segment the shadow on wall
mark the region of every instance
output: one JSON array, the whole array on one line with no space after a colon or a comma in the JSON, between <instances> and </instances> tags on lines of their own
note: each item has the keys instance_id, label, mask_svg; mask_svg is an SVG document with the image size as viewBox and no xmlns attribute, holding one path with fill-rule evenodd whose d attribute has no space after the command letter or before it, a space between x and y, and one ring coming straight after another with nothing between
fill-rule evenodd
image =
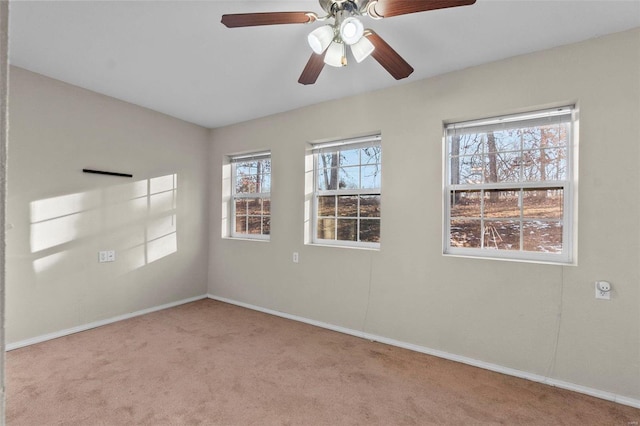
<instances>
[{"instance_id":1,"label":"shadow on wall","mask_svg":"<svg viewBox=\"0 0 640 426\"><path fill-rule=\"evenodd\" d=\"M33 201L30 205L30 251L34 255L33 269L39 282L60 277L72 270L78 271L98 262L98 252L104 250L116 250L116 262L111 264L118 276L156 261L177 252L177 173L83 192Z\"/></svg>"}]
</instances>

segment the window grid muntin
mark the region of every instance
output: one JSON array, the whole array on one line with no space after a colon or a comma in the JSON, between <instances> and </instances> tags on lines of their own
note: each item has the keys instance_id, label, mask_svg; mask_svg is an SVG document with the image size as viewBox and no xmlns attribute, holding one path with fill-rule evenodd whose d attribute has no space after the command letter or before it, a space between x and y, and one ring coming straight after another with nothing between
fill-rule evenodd
<instances>
[{"instance_id":1,"label":"window grid muntin","mask_svg":"<svg viewBox=\"0 0 640 426\"><path fill-rule=\"evenodd\" d=\"M271 178L272 173L271 166L271 158L270 153L257 153L254 155L244 155L231 157L231 165L232 187L230 235L234 238L240 238L270 240L271 225L270 222L271 217L270 192L272 183ZM268 176L268 180L269 192L262 192L262 184L259 191L256 190L243 192L237 192L238 188L238 168L245 164L257 163L258 162L267 163L270 171L260 173L263 177ZM238 201L245 201L245 214L239 216L244 219L244 230L239 232L237 229L237 221L238 217L236 207ZM260 224L260 233L249 233L250 225L250 218L259 218ZM249 209L248 204L251 200L255 200L260 203L260 214L249 214ZM265 234L265 220L269 222L269 229ZM269 203L269 211L265 214L265 203ZM255 174L249 174L244 176L258 176L257 170Z\"/></svg>"},{"instance_id":2,"label":"window grid muntin","mask_svg":"<svg viewBox=\"0 0 640 426\"><path fill-rule=\"evenodd\" d=\"M345 246L379 248L380 242L373 242L361 241L362 220L376 220L380 223L380 216L361 216L361 200L363 196L376 196L381 197L380 187L374 188L363 188L363 168L376 166L378 171L376 181L381 181L381 144L377 135L364 143L343 143L319 144L321 147L314 147L314 156L313 160L314 166L313 180L314 184L313 211L312 242L316 244ZM321 189L320 178L322 169L327 170L337 169L338 180L342 168L341 151L358 151L358 164L349 163L343 168L358 168L358 188L331 189ZM350 196L357 197L357 216L338 216L338 199L342 196ZM341 220L356 220L356 240L338 240L339 227L337 222ZM319 224L320 219L329 219L334 220L333 239L318 238ZM331 195L334 199L333 216L321 216L319 209L319 198ZM378 148L378 160L374 162L363 160L363 150L368 147ZM321 155L334 153L338 155L338 166L334 167L324 162ZM339 186L339 179L337 184Z\"/></svg>"},{"instance_id":3,"label":"window grid muntin","mask_svg":"<svg viewBox=\"0 0 640 426\"><path fill-rule=\"evenodd\" d=\"M487 199L486 194L497 188L483 188L474 190L480 193L480 212L479 216L455 216L449 213L449 227L452 221L459 221L463 220L472 221L479 221L481 230L480 241L480 249L487 249L487 245L485 240L486 230L486 224L494 222L517 222L519 230L519 251L524 251L525 238L524 231L524 224L530 222L560 223L563 227L564 233L564 203L566 199L564 195L566 191L565 186L544 186L536 185L528 188L524 187L517 188L504 186L498 189L505 192L517 192L518 202L518 216L506 216L502 217L488 216L485 204ZM561 218L551 218L528 216L524 214L525 209L524 194L527 189L532 190L554 190L562 192L563 206L563 214ZM460 191L451 190L449 199L451 199L455 193ZM566 240L563 235L562 245L563 247ZM449 231L449 237L451 237L450 230Z\"/></svg>"},{"instance_id":4,"label":"window grid muntin","mask_svg":"<svg viewBox=\"0 0 640 426\"><path fill-rule=\"evenodd\" d=\"M574 171L574 124L576 120L576 111L574 106L550 110L559 112L553 116L565 116L558 123L547 123L536 126L532 125L517 127L521 129L547 127L551 125L564 126L566 133L562 143L541 148L524 147L524 140L520 138L520 149L505 151L519 153L543 149L565 149L563 180L540 180L526 181L523 175L523 161L519 166L520 181L506 182L485 182L485 174L482 173L482 183L452 184L452 159L477 155L486 158L487 153L484 149L486 141L481 144L482 149L480 153L473 154L451 155L451 129L455 129L458 124L445 126L445 153L443 157L445 172L444 210L445 214L445 234L443 240L445 254L464 255L476 257L501 258L508 260L537 261L556 263L571 263L575 261L573 257L574 208L573 187ZM499 219L490 219L485 217L484 196L480 196L481 204L481 216L465 217L451 215L453 193L464 191L487 191L492 190L519 191L520 203L520 216L519 220L520 234L519 251L503 250L490 250L484 247L484 221L516 220L511 218ZM562 252L558 254L523 250L524 241L523 226L533 221L552 223L559 223L562 227ZM532 218L523 216L524 204L522 198L525 190L533 188L542 189L560 189L562 193L562 217L558 219L552 218ZM453 220L480 220L482 245L478 248L454 247L451 243L451 226ZM476 134L482 133L482 119L475 122ZM519 123L526 123L524 117ZM543 111L532 115L545 114ZM465 128L464 124L459 128Z\"/></svg>"},{"instance_id":5,"label":"window grid muntin","mask_svg":"<svg viewBox=\"0 0 640 426\"><path fill-rule=\"evenodd\" d=\"M328 191L319 191L314 198L315 202L314 210L316 213L314 232L315 241L329 242L334 243L338 241L379 246L379 243L364 241L360 240L362 220L367 220L380 221L380 216L363 216L361 206L362 197L367 196L381 196L381 192L369 190L359 191L349 191L332 190ZM338 240L338 220L356 220L356 240ZM343 196L347 196L356 197L357 203L356 216L341 216L338 209L339 197ZM318 221L322 219L332 219L336 222L333 230L334 238L332 239L318 238ZM320 197L333 197L334 202L333 210L334 214L330 216L326 215L320 215L318 205Z\"/></svg>"},{"instance_id":6,"label":"window grid muntin","mask_svg":"<svg viewBox=\"0 0 640 426\"><path fill-rule=\"evenodd\" d=\"M524 176L525 162L523 159L530 151L543 151L546 153L555 151L560 152L565 151L563 161L567 170L562 174L569 176L568 156L570 155L570 146L567 144L555 145L542 148L524 148L522 140L518 150L492 151L485 150L485 143L481 145L482 151L471 154L448 155L448 170L447 181L450 186L456 185L460 185L460 183L455 184L451 183L452 177L452 169L450 165L453 160L472 159L479 159L479 164L484 167L478 171L477 168L471 167L471 172L475 169L479 172L484 172L490 155L495 154L505 155L506 154L521 154L516 157L519 159L518 166L518 179L508 182L523 182L525 178ZM484 183L494 183L485 181L486 173L481 173L482 181L471 185L476 185ZM570 135L569 131L566 139L569 139ZM568 179L562 179L561 183ZM533 179L532 182L538 182ZM571 124L569 123L561 123L564 124Z\"/></svg>"}]
</instances>

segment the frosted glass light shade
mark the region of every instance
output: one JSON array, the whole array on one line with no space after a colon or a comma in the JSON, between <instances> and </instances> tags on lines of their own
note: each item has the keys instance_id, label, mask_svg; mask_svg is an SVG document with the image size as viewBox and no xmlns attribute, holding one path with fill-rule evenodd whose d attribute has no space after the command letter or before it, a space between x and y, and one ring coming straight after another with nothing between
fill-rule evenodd
<instances>
[{"instance_id":1,"label":"frosted glass light shade","mask_svg":"<svg viewBox=\"0 0 640 426\"><path fill-rule=\"evenodd\" d=\"M346 65L345 44L333 41L329 46L325 55L324 60L325 64L335 67L341 67Z\"/></svg>"},{"instance_id":2,"label":"frosted glass light shade","mask_svg":"<svg viewBox=\"0 0 640 426\"><path fill-rule=\"evenodd\" d=\"M362 23L356 18L352 17L348 17L341 23L340 28L340 35L345 44L351 45L356 43L362 38L364 29Z\"/></svg>"},{"instance_id":3,"label":"frosted glass light shade","mask_svg":"<svg viewBox=\"0 0 640 426\"><path fill-rule=\"evenodd\" d=\"M318 28L311 32L308 36L308 42L313 51L317 54L321 54L328 47L332 41L334 37L334 31L332 26L328 25L325 25Z\"/></svg>"},{"instance_id":4,"label":"frosted glass light shade","mask_svg":"<svg viewBox=\"0 0 640 426\"><path fill-rule=\"evenodd\" d=\"M369 56L375 49L375 47L367 37L362 37L359 41L351 46L351 51L356 61L359 63Z\"/></svg>"}]
</instances>

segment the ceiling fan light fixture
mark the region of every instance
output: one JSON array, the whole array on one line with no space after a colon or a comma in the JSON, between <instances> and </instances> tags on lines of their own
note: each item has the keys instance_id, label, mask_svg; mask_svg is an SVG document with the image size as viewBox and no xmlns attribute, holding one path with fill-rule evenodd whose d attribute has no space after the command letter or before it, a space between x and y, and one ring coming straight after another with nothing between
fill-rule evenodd
<instances>
[{"instance_id":1,"label":"ceiling fan light fixture","mask_svg":"<svg viewBox=\"0 0 640 426\"><path fill-rule=\"evenodd\" d=\"M345 52L345 44L334 41L329 45L324 60L325 64L335 67L339 67L346 66L347 64Z\"/></svg>"},{"instance_id":2,"label":"ceiling fan light fixture","mask_svg":"<svg viewBox=\"0 0 640 426\"><path fill-rule=\"evenodd\" d=\"M317 28L308 35L308 42L313 51L317 54L323 53L331 43L334 37L334 28L330 25L325 25Z\"/></svg>"},{"instance_id":3,"label":"ceiling fan light fixture","mask_svg":"<svg viewBox=\"0 0 640 426\"><path fill-rule=\"evenodd\" d=\"M371 29L364 29L361 18L366 17L378 19L474 4L478 0L318 0L327 16L319 16L313 12L294 11L288 12L284 11L228 14L222 15L221 23L229 28L289 24L306 24L318 21L332 23L313 30L307 37L308 43L313 51L298 82L305 85L314 84L325 65L336 67L343 67L347 65L347 44L350 48L356 62L361 62L370 55L396 80L407 78L414 70L393 48Z\"/></svg>"},{"instance_id":4,"label":"ceiling fan light fixture","mask_svg":"<svg viewBox=\"0 0 640 426\"><path fill-rule=\"evenodd\" d=\"M375 49L375 47L367 37L362 37L359 41L351 46L351 51L355 59L359 63L366 59Z\"/></svg>"},{"instance_id":5,"label":"ceiling fan light fixture","mask_svg":"<svg viewBox=\"0 0 640 426\"><path fill-rule=\"evenodd\" d=\"M354 17L349 17L344 19L340 25L340 35L345 44L351 45L355 44L362 38L364 30L363 24L360 21L360 20Z\"/></svg>"}]
</instances>

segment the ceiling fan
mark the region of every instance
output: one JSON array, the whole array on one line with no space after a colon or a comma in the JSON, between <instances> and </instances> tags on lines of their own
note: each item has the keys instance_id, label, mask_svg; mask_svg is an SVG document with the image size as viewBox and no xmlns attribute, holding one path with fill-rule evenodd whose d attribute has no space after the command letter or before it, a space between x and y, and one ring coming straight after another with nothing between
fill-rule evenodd
<instances>
[{"instance_id":1,"label":"ceiling fan","mask_svg":"<svg viewBox=\"0 0 640 426\"><path fill-rule=\"evenodd\" d=\"M304 24L333 19L333 23L329 23L313 30L308 36L308 42L313 52L297 82L306 85L315 83L325 64L336 67L347 66L346 46L350 46L351 53L358 63L370 55L378 62L397 80L408 77L414 70L396 51L371 29L365 29L359 18L365 16L378 19L438 9L470 5L474 4L476 0L319 0L320 5L327 14L319 17L315 12L279 12L228 14L222 15L222 23L229 28L255 26L285 24Z\"/></svg>"}]
</instances>

